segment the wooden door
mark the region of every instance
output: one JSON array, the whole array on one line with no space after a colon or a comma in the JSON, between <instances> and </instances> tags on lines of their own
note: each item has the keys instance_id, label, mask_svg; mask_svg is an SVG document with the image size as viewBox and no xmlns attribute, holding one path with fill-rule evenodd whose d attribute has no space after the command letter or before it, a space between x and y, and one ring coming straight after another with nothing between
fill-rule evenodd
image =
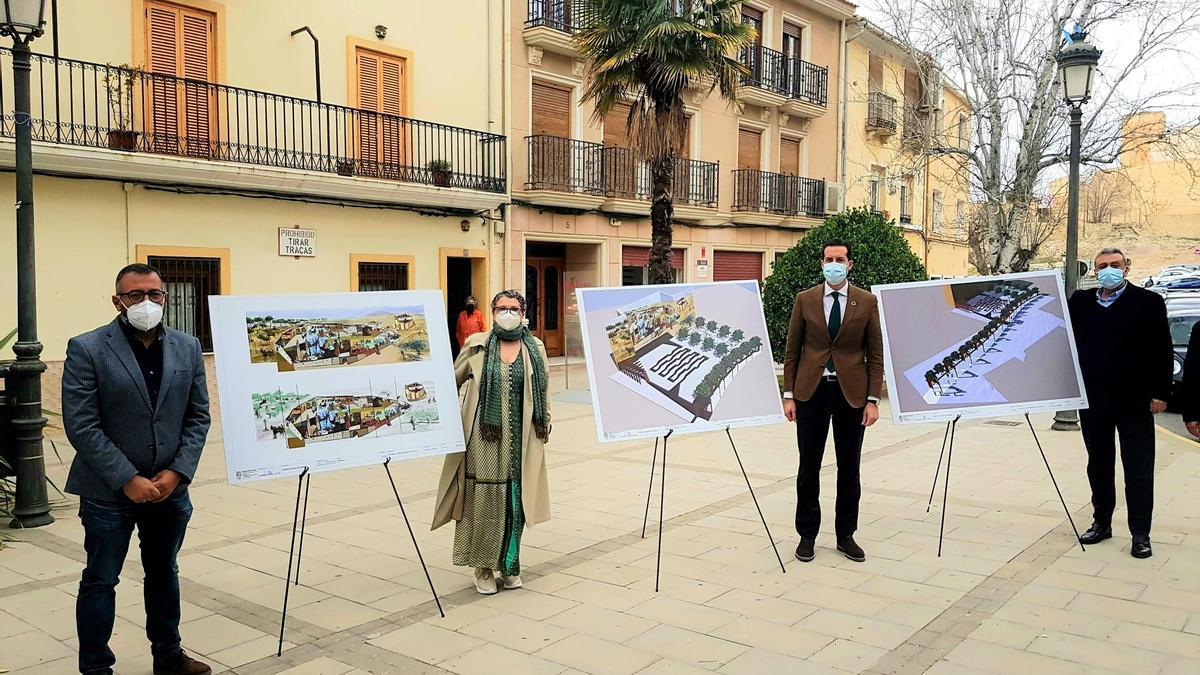
<instances>
[{"instance_id":1,"label":"wooden door","mask_svg":"<svg viewBox=\"0 0 1200 675\"><path fill-rule=\"evenodd\" d=\"M529 181L535 185L565 189L573 186L572 178L574 161L570 130L572 89L534 80L531 92L531 125Z\"/></svg>"},{"instance_id":2,"label":"wooden door","mask_svg":"<svg viewBox=\"0 0 1200 675\"><path fill-rule=\"evenodd\" d=\"M357 144L359 159L359 172L364 175L397 180L411 180L410 171L425 172L426 166L414 167L407 151L407 65L406 59L358 48L355 53L356 85L356 105L358 109ZM432 177L422 174L423 182L432 182ZM422 159L429 161L446 158L431 156Z\"/></svg>"},{"instance_id":3,"label":"wooden door","mask_svg":"<svg viewBox=\"0 0 1200 675\"><path fill-rule=\"evenodd\" d=\"M152 151L167 154L209 158L214 156L216 136L215 127L216 99L212 84L216 74L215 35L215 18L212 14L191 8L160 2L147 1L144 8L145 20L146 68L151 75L148 85L151 110L141 112L149 117L142 122L148 138L147 145Z\"/></svg>"},{"instance_id":4,"label":"wooden door","mask_svg":"<svg viewBox=\"0 0 1200 675\"><path fill-rule=\"evenodd\" d=\"M526 265L526 287L527 315L530 331L544 343L548 356L562 356L564 347L564 334L563 271L565 267L565 258L550 258L528 257Z\"/></svg>"}]
</instances>

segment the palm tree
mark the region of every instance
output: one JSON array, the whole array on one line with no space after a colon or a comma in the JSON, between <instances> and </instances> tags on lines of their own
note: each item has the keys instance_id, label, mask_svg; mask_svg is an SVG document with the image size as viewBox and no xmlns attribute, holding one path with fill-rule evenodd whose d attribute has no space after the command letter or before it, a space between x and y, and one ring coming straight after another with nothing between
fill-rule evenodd
<instances>
[{"instance_id":1,"label":"palm tree","mask_svg":"<svg viewBox=\"0 0 1200 675\"><path fill-rule=\"evenodd\" d=\"M599 122L617 105L632 99L627 125L634 151L648 162L651 179L652 246L649 256L649 282L662 285L673 281L671 258L673 207L672 189L677 159L681 156L686 120L683 96L689 87L706 86L731 104L736 102L740 77L749 71L737 61L738 51L753 44L756 30L742 23L740 12L741 0L694 0L688 4L667 0L576 0L577 15L589 17L589 26L580 30L575 38L580 55L589 63L583 99L595 104L594 118Z\"/></svg>"}]
</instances>

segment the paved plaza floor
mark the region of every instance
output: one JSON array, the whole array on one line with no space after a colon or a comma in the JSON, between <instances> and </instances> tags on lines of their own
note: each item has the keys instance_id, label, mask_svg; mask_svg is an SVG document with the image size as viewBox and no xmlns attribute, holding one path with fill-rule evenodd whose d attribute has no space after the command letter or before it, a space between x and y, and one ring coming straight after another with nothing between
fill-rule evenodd
<instances>
[{"instance_id":1,"label":"paved plaza floor","mask_svg":"<svg viewBox=\"0 0 1200 675\"><path fill-rule=\"evenodd\" d=\"M180 560L184 646L219 672L341 675L345 673L872 673L1200 673L1200 445L1163 429L1158 433L1154 558L1131 559L1123 505L1118 507L1114 539L1081 552L1024 420L960 423L953 455L943 554L937 556L941 487L931 511L926 510L944 428L939 425L894 426L885 418L867 433L862 462L863 495L858 540L869 556L864 564L848 561L833 548L833 451L827 452L822 482L824 521L813 563L794 559L795 431L788 424L732 432L787 570L781 572L728 442L721 433L672 438L667 463L661 590L654 593L659 489L656 481L650 528L641 536L653 441L599 445L587 399L575 391L556 393L554 434L547 448L554 519L526 531L522 552L525 588L488 597L475 593L469 571L450 565L452 527L429 531L440 458L394 464L391 468L447 614L440 618L383 469L367 468L313 476L299 587L292 587L284 655L275 658L296 488L292 478L233 488L226 484L219 429L215 426L191 494L196 508ZM83 558L81 529L72 501L64 501L52 526L22 533L0 552L0 672L60 675L75 671L74 600ZM122 675L151 673L136 545L132 547L118 590L118 618L112 643ZM1091 521L1083 447L1078 434L1049 431L1049 414L1032 419L1079 529ZM61 486L68 468L51 455L50 476ZM572 385L583 386L583 370L572 368ZM60 439L64 461L73 455ZM561 367L552 382L562 389Z\"/></svg>"}]
</instances>

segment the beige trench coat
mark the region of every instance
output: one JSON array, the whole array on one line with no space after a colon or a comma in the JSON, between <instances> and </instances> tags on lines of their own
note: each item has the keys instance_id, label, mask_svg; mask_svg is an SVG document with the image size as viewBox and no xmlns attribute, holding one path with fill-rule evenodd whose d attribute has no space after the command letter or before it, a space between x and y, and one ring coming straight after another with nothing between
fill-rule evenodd
<instances>
[{"instance_id":1,"label":"beige trench coat","mask_svg":"<svg viewBox=\"0 0 1200 675\"><path fill-rule=\"evenodd\" d=\"M551 516L544 445L533 431L532 362L523 356L525 367L523 416L522 425L522 463L521 488L522 504L526 523L531 525L549 520ZM456 379L460 394L461 417L466 440L469 444L471 434L479 432L475 423L479 399L479 384L483 375L484 353L490 331L471 335L464 344L454 365ZM436 506L431 529L436 529L448 523L462 519L464 495L463 486L465 479L465 452L447 454L439 482ZM544 363L547 357L544 345L534 338ZM549 417L549 394L547 394L547 416Z\"/></svg>"}]
</instances>

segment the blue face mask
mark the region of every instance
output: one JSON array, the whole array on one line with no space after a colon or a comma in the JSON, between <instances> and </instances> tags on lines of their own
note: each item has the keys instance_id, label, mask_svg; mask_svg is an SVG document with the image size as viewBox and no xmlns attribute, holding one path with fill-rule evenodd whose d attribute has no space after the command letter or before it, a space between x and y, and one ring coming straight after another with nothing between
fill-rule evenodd
<instances>
[{"instance_id":1,"label":"blue face mask","mask_svg":"<svg viewBox=\"0 0 1200 675\"><path fill-rule=\"evenodd\" d=\"M1097 276L1100 286L1108 290L1112 290L1118 287L1124 282L1125 278L1123 270L1111 267L1107 267L1099 271Z\"/></svg>"},{"instance_id":2,"label":"blue face mask","mask_svg":"<svg viewBox=\"0 0 1200 675\"><path fill-rule=\"evenodd\" d=\"M846 279L848 271L847 265L839 262L831 262L823 265L822 271L825 278L828 283L835 286L840 284Z\"/></svg>"}]
</instances>

